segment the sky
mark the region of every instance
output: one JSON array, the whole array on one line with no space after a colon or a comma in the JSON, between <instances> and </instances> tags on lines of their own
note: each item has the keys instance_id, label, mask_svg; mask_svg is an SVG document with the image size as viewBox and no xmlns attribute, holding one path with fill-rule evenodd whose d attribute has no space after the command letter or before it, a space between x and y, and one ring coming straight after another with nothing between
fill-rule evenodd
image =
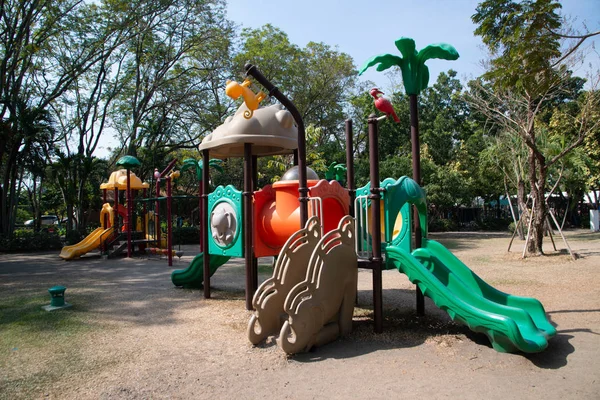
<instances>
[{"instance_id":1,"label":"sky","mask_svg":"<svg viewBox=\"0 0 600 400\"><path fill-rule=\"evenodd\" d=\"M371 56L387 53L399 54L393 42L403 36L414 38L418 50L430 44L442 42L452 44L461 56L457 61L427 60L430 71L430 84L434 82L438 74L451 68L458 72L458 77L465 81L483 74L480 61L486 58L486 52L479 37L474 36L475 26L471 20L479 0L384 0L371 2L354 0L300 0L296 1L282 0L228 0L228 18L243 27L258 28L268 22L286 32L293 44L303 47L309 42L323 42L351 56L359 69ZM585 23L590 31L600 30L600 0L563 0L562 13L575 19L575 26ZM391 86L387 75L370 68L362 76L383 88ZM600 69L600 56L596 53L589 57L577 73L583 77L591 64ZM600 39L596 39L596 51L600 53Z\"/></svg>"}]
</instances>

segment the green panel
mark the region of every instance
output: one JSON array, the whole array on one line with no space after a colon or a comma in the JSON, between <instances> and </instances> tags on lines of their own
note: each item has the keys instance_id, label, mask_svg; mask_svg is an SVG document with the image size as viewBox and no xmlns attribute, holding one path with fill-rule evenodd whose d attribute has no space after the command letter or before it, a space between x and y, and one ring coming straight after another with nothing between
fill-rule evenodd
<instances>
[{"instance_id":1,"label":"green panel","mask_svg":"<svg viewBox=\"0 0 600 400\"><path fill-rule=\"evenodd\" d=\"M209 196L208 218L209 224L208 230L209 254L216 255L234 257L244 257L243 239L244 235L243 228L243 219L242 192L231 185L224 187L219 185ZM212 217L214 219L213 213L218 213L224 206L233 211L235 215L235 228L233 232L233 238L225 244L221 243L213 237L213 228L211 224Z\"/></svg>"},{"instance_id":2,"label":"green panel","mask_svg":"<svg viewBox=\"0 0 600 400\"><path fill-rule=\"evenodd\" d=\"M380 186L385 189L382 193L382 201L384 205L383 216L385 222L384 241L382 241L382 250L385 251L385 248L389 245L397 246L408 252L412 251L411 238L411 228L412 222L411 211L411 203L417 207L422 228L422 236L427 238L427 208L426 204L425 193L421 187L413 180L408 177L404 176L396 180L391 178L387 178L382 181ZM370 183L356 190L356 196L370 195ZM402 224L398 233L394 236L394 230L399 213L402 217ZM388 269L395 268L392 263L387 262L385 268ZM356 214L360 211L356 209Z\"/></svg>"},{"instance_id":3,"label":"green panel","mask_svg":"<svg viewBox=\"0 0 600 400\"><path fill-rule=\"evenodd\" d=\"M368 227L362 226L361 227L357 227L357 229L361 229L360 237L363 238L363 242L369 242L363 244L363 248L367 249L371 249L371 234L367 235ZM362 196L366 196L370 195L370 182L364 186L356 190L356 197ZM380 187L385 187L397 181L391 178L386 178L380 182ZM387 196L386 192L381 192L381 203L384 204L384 210L383 214L385 218L386 213L385 208L386 196ZM384 238L388 238L392 232L388 233L388 227L386 223L385 227L385 231ZM381 248L384 252L387 245L387 240L382 240ZM358 215L359 211L365 213L365 203L360 203L364 205L363 206L362 210L355 210L355 214ZM372 201L368 200L366 203L368 207ZM383 220L387 222L387 219Z\"/></svg>"},{"instance_id":4,"label":"green panel","mask_svg":"<svg viewBox=\"0 0 600 400\"><path fill-rule=\"evenodd\" d=\"M386 206L390 220L395 221L396 216L405 205L407 203L414 204L416 207L418 212L421 225L422 237L426 239L428 230L427 211L426 198L424 190L411 178L404 176L393 183L386 186L387 199Z\"/></svg>"},{"instance_id":5,"label":"green panel","mask_svg":"<svg viewBox=\"0 0 600 400\"><path fill-rule=\"evenodd\" d=\"M395 264L399 271L405 273L411 282L417 284L424 294L432 299L436 305L447 312L451 318L467 325L471 330L486 334L492 343L493 348L501 352L540 352L547 347L549 338L556 334L556 330L547 319L543 307L537 299L509 295L501 292L488 285L442 245L434 241L425 239L422 248L416 250L411 254L398 247L388 246L387 251L388 258Z\"/></svg>"}]
</instances>

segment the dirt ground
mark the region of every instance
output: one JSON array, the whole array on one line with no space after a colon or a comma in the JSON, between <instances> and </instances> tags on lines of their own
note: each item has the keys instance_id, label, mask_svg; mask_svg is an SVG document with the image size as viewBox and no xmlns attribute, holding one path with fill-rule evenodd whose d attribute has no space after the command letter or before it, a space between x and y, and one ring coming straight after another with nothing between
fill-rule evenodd
<instances>
[{"instance_id":1,"label":"dirt ground","mask_svg":"<svg viewBox=\"0 0 600 400\"><path fill-rule=\"evenodd\" d=\"M272 398L277 399L390 399L394 398L527 399L600 399L600 234L581 230L568 233L567 239L580 258L573 262L565 252L553 252L549 240L545 245L550 256L521 260L522 242L516 242L511 253L506 253L509 235L496 233L452 233L432 235L492 286L509 293L539 298L559 332L545 351L538 354L501 354L492 349L487 338L454 323L427 298L425 318L416 316L414 286L398 271L384 271L384 334L374 335L372 321L372 279L370 271L359 271L359 304L355 313L353 334L307 354L286 357L272 340L255 348L248 342L245 331L251 313L244 308L244 278L242 260L222 266L212 278L213 298L204 300L201 291L176 288L170 282L171 270L186 267L197 251L190 246L171 269L165 259L123 259L106 261L93 254L69 263L58 259L58 253L0 254L0 337L4 331L8 339L0 340L0 398L123 399L171 398L180 399ZM18 306L31 312L48 303L46 288L58 284L67 286L66 298L73 308L51 314L53 319L66 312L71 321L62 333L60 324L31 333L26 321L12 320L10 327L24 331L29 339L8 335L8 321L1 315ZM268 276L268 267L261 266L261 281ZM28 298L41 303L26 306ZM559 238L557 248L565 248Z\"/></svg>"}]
</instances>

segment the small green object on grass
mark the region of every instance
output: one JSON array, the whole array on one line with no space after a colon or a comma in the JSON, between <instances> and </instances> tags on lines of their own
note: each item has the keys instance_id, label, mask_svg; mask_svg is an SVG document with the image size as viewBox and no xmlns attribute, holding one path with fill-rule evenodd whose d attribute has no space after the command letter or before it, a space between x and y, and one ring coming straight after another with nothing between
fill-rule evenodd
<instances>
[{"instance_id":1,"label":"small green object on grass","mask_svg":"<svg viewBox=\"0 0 600 400\"><path fill-rule=\"evenodd\" d=\"M47 311L52 311L71 307L71 304L66 303L64 297L64 293L67 288L63 286L55 286L47 289L51 296L51 304L41 307Z\"/></svg>"}]
</instances>

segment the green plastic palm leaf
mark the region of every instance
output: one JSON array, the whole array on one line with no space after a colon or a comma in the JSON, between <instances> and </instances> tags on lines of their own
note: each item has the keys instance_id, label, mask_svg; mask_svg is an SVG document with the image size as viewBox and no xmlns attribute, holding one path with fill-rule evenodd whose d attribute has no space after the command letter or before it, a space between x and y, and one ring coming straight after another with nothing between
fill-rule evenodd
<instances>
[{"instance_id":1,"label":"green plastic palm leaf","mask_svg":"<svg viewBox=\"0 0 600 400\"><path fill-rule=\"evenodd\" d=\"M325 173L325 177L327 180L331 180L334 179L335 171L335 167L337 164L338 163L334 162L330 164L326 172Z\"/></svg>"},{"instance_id":2,"label":"green plastic palm leaf","mask_svg":"<svg viewBox=\"0 0 600 400\"><path fill-rule=\"evenodd\" d=\"M402 57L389 54L375 56L368 60L365 64L359 71L359 75L371 67L377 65L376 70L383 71L394 66L400 67L402 72L403 81L407 94L418 95L421 91L427 87L429 79L429 71L425 63L428 59L436 59L455 60L460 56L454 47L448 44L442 43L429 45L417 53L414 39L403 37L395 41L395 45L402 55Z\"/></svg>"},{"instance_id":3,"label":"green plastic palm leaf","mask_svg":"<svg viewBox=\"0 0 600 400\"><path fill-rule=\"evenodd\" d=\"M403 61L401 57L390 54L379 55L375 56L368 60L365 64L359 71L359 75L360 75L369 68L373 66L377 65L376 70L380 72L390 68L394 66L400 66Z\"/></svg>"},{"instance_id":4,"label":"green plastic palm leaf","mask_svg":"<svg viewBox=\"0 0 600 400\"><path fill-rule=\"evenodd\" d=\"M191 159L185 159L182 166L181 171L182 173L187 170L193 168L196 174L197 181L201 181L202 177L201 171L201 166L199 167L200 162L198 162L194 159L189 158Z\"/></svg>"},{"instance_id":5,"label":"green plastic palm leaf","mask_svg":"<svg viewBox=\"0 0 600 400\"><path fill-rule=\"evenodd\" d=\"M328 168L328 169L325 174L327 180L334 180L334 179L339 181L343 178L343 174L347 173L346 172L346 167L344 164L340 163L333 162Z\"/></svg>"},{"instance_id":6,"label":"green plastic palm leaf","mask_svg":"<svg viewBox=\"0 0 600 400\"><path fill-rule=\"evenodd\" d=\"M223 171L222 165L223 161L219 159L213 159L209 160L209 167L210 167L220 172L224 172Z\"/></svg>"},{"instance_id":7,"label":"green plastic palm leaf","mask_svg":"<svg viewBox=\"0 0 600 400\"><path fill-rule=\"evenodd\" d=\"M335 180L340 181L342 181L344 178L345 173L346 175L347 169L345 165L340 163L341 164L337 164L334 168L335 172Z\"/></svg>"},{"instance_id":8,"label":"green plastic palm leaf","mask_svg":"<svg viewBox=\"0 0 600 400\"><path fill-rule=\"evenodd\" d=\"M197 181L202 181L203 160L196 161L195 159L186 159L183 161L183 165L181 169L182 172L186 170L191 168L195 168L196 175ZM223 169L221 165L223 161L219 159L210 159L209 162L209 166L215 169L220 172L223 172Z\"/></svg>"},{"instance_id":9,"label":"green plastic palm leaf","mask_svg":"<svg viewBox=\"0 0 600 400\"><path fill-rule=\"evenodd\" d=\"M425 64L426 60L432 59L455 60L459 58L459 55L456 49L451 45L444 43L430 44L417 53L417 68L421 69L417 73L417 78L420 79L419 84L419 92L428 86L429 76L429 72L428 68Z\"/></svg>"}]
</instances>

